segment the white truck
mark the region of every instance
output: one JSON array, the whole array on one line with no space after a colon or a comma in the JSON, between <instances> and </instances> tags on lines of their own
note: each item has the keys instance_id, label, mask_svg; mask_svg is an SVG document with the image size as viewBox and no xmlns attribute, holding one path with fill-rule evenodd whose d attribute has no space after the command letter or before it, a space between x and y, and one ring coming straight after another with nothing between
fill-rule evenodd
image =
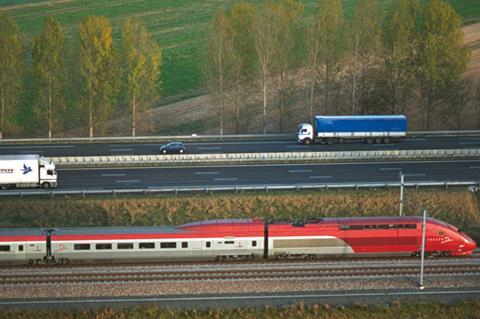
<instances>
[{"instance_id":1,"label":"white truck","mask_svg":"<svg viewBox=\"0 0 480 319\"><path fill-rule=\"evenodd\" d=\"M47 158L36 155L0 155L0 189L3 190L16 187L41 187L45 189L52 187L57 187L57 173L55 169L55 165L53 161Z\"/></svg>"}]
</instances>

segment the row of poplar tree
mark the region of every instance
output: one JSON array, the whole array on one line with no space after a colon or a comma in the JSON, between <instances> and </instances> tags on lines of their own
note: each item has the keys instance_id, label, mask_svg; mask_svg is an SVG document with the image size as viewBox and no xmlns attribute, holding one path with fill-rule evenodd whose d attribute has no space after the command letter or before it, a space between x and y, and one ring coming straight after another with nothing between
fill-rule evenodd
<instances>
[{"instance_id":1,"label":"row of poplar tree","mask_svg":"<svg viewBox=\"0 0 480 319\"><path fill-rule=\"evenodd\" d=\"M270 111L277 112L278 126L281 132L287 123L291 129L291 106L285 101L296 91L302 91L306 120L314 114L389 114L413 112L421 116L424 129L428 130L434 120L445 120L456 119L459 127L462 110L465 106L468 85L463 78L469 59L469 49L465 47L460 18L451 6L442 0L397 0L389 11L385 11L381 1L371 0L359 0L350 19L345 19L341 0L318 0L318 10L312 19L304 19L304 9L302 2L294 0L269 0L257 5L244 1L234 3L229 9L221 9L214 18L208 39L205 72L212 100L219 114L220 132L224 130L226 116L232 118L237 132L241 130L241 112L252 100L261 105L263 132L267 131Z\"/></svg>"},{"instance_id":2,"label":"row of poplar tree","mask_svg":"<svg viewBox=\"0 0 480 319\"><path fill-rule=\"evenodd\" d=\"M135 137L137 122L136 115L148 105L145 101L153 99L158 95L158 87L161 62L161 50L158 44L153 41L140 21L133 19L127 19L123 27L119 46L115 45L112 35L112 28L107 18L92 16L85 19L79 26L75 43L66 43L65 32L59 22L50 17L46 17L41 33L32 40L31 52L27 52L29 59L24 58L25 54L18 28L14 20L5 15L0 15L0 140L6 130L13 135L20 129L19 121L25 126L30 126L31 131L39 130L48 131L49 139L56 132L68 127L75 128L75 122L83 122L87 118L89 138L94 136L94 129L103 130L102 123L114 113L121 115L129 114L132 118L131 131ZM21 97L32 102L27 106L21 107ZM129 106L119 110L118 105ZM25 96L27 91L31 96Z\"/></svg>"}]
</instances>

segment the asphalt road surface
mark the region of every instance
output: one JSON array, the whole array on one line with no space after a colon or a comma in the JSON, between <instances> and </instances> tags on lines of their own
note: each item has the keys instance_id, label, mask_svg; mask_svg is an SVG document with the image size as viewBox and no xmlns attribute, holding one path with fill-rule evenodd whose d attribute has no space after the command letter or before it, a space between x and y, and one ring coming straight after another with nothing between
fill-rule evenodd
<instances>
[{"instance_id":1,"label":"asphalt road surface","mask_svg":"<svg viewBox=\"0 0 480 319\"><path fill-rule=\"evenodd\" d=\"M379 150L405 150L428 149L452 149L475 148L480 147L480 136L458 136L452 137L426 136L424 137L411 137L388 144L366 144L360 141L354 141L330 145L301 145L294 140L288 141L257 141L223 142L185 143L188 153L193 154L226 153L247 153L270 152L300 152L338 151ZM37 154L54 157L69 156L132 155L144 155L159 154L160 143L107 143L91 144L82 143L78 144L61 144L31 145L19 144L0 144L0 155L17 154Z\"/></svg>"},{"instance_id":2,"label":"asphalt road surface","mask_svg":"<svg viewBox=\"0 0 480 319\"><path fill-rule=\"evenodd\" d=\"M415 161L381 162L337 163L313 164L279 164L275 165L215 166L181 167L116 168L112 169L104 168L62 169L58 170L59 190L126 189L138 188L142 189L168 187L192 187L274 185L311 184L364 183L399 183L399 171L405 175L405 182L433 182L476 181L480 180L480 160L466 160L464 161Z\"/></svg>"}]
</instances>

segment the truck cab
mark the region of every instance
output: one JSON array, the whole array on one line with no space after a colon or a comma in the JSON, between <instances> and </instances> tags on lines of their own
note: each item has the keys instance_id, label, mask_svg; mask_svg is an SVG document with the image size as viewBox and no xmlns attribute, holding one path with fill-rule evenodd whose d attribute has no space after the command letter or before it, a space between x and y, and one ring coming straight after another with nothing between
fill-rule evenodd
<instances>
[{"instance_id":1,"label":"truck cab","mask_svg":"<svg viewBox=\"0 0 480 319\"><path fill-rule=\"evenodd\" d=\"M314 134L313 125L312 125L308 123L300 123L298 127L297 138L298 142L302 144L309 144L313 143L314 139Z\"/></svg>"},{"instance_id":2,"label":"truck cab","mask_svg":"<svg viewBox=\"0 0 480 319\"><path fill-rule=\"evenodd\" d=\"M42 188L46 188L57 187L57 173L55 167L55 165L53 161L49 159L44 157L40 157L39 162L39 171L40 179L39 183Z\"/></svg>"}]
</instances>

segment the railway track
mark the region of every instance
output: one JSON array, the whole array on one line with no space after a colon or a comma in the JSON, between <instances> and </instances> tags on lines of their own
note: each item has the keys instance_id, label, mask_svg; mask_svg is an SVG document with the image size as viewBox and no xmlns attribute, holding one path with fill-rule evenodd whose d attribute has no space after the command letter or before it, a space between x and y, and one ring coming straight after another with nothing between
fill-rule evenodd
<instances>
[{"instance_id":1,"label":"railway track","mask_svg":"<svg viewBox=\"0 0 480 319\"><path fill-rule=\"evenodd\" d=\"M0 287L11 286L73 284L92 283L97 284L157 282L196 282L254 280L258 281L262 280L329 279L395 277L418 275L420 267L419 259L408 258L398 259L350 260L324 261L320 260L310 261L266 262L226 263L205 263L126 265L93 265L50 267L5 267L0 270ZM427 260L425 266L425 276L436 276L480 275L480 258L475 256L462 258L443 258Z\"/></svg>"}]
</instances>

